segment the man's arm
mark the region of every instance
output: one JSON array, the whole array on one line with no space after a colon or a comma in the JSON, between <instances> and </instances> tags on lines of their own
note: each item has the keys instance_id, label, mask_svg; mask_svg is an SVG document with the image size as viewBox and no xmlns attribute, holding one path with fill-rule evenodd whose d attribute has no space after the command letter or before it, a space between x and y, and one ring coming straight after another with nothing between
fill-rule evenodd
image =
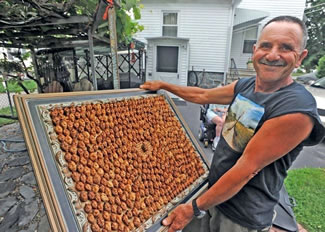
<instances>
[{"instance_id":1,"label":"man's arm","mask_svg":"<svg viewBox=\"0 0 325 232\"><path fill-rule=\"evenodd\" d=\"M160 89L163 89L176 95L186 100L194 103L203 104L217 103L220 104L230 104L230 103L234 97L234 90L236 82L234 82L226 86L209 89L205 89L196 87L192 87L180 86L161 81L152 81L148 82L145 82L140 88L149 90L156 91Z\"/></svg>"},{"instance_id":2,"label":"man's arm","mask_svg":"<svg viewBox=\"0 0 325 232\"><path fill-rule=\"evenodd\" d=\"M306 138L308 137L313 127L313 121L309 116L299 113L290 114L267 120L260 129L249 142L243 154L233 167L229 170L207 191L197 199L197 204L200 209L206 210L229 199L239 192L241 188L263 168L286 154L293 149ZM193 216L193 211L190 203L189 203L178 206L169 218L164 221L164 225L170 225L169 232L171 232L184 227L189 222Z\"/></svg>"},{"instance_id":3,"label":"man's arm","mask_svg":"<svg viewBox=\"0 0 325 232\"><path fill-rule=\"evenodd\" d=\"M313 126L313 120L308 116L303 114L297 113L282 116L268 120L261 128L252 139L247 146L243 154L236 164L215 183L204 196L200 197L197 202L198 206L202 209L207 209L214 205L219 204L229 199L233 196L251 179L263 168L286 154L294 148L310 134Z\"/></svg>"}]
</instances>

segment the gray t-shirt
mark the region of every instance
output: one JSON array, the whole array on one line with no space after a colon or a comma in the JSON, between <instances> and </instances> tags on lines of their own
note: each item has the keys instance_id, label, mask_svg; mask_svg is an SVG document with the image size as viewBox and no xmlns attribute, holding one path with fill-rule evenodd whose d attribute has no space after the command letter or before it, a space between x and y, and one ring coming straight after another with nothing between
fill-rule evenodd
<instances>
[{"instance_id":1,"label":"gray t-shirt","mask_svg":"<svg viewBox=\"0 0 325 232\"><path fill-rule=\"evenodd\" d=\"M308 138L287 154L264 168L253 178L233 197L227 201L217 206L219 210L232 220L241 225L253 229L262 229L272 224L273 209L279 198L279 192L287 175L287 171L302 149L303 145L314 145L320 142L324 135L325 131L318 116L315 99L303 86L295 82L272 93L255 93L255 77L240 79L235 87L235 97L229 107L227 116L219 143L213 158L209 176L209 186L213 185L221 176L233 166L240 157L246 146L250 140L263 124L266 120L283 115L293 113L300 112L308 115L314 119L315 124L312 133Z\"/></svg>"}]
</instances>

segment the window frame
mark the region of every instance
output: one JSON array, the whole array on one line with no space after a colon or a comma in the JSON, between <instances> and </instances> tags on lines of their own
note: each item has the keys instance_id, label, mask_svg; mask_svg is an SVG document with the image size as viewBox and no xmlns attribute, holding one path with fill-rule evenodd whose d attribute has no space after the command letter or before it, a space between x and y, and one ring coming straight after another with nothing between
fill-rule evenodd
<instances>
[{"instance_id":1,"label":"window frame","mask_svg":"<svg viewBox=\"0 0 325 232\"><path fill-rule=\"evenodd\" d=\"M179 15L179 11L175 11L163 10L161 14L161 35L164 37L178 37L179 33L179 19L180 19ZM164 14L167 13L173 13L177 14L177 24L173 25L167 24L165 26L164 21ZM163 34L164 28L165 27L176 27L176 36L167 36Z\"/></svg>"},{"instance_id":2,"label":"window frame","mask_svg":"<svg viewBox=\"0 0 325 232\"><path fill-rule=\"evenodd\" d=\"M245 41L255 41L256 44L258 36L258 31L259 27L257 25L255 26L249 27L244 30L243 36L243 40L241 52L244 55L252 55L253 53L253 45L252 47L252 51L250 53L246 52L244 52L245 45ZM252 29L256 29L256 34L255 39L246 39L246 35L247 31L251 30Z\"/></svg>"},{"instance_id":3,"label":"window frame","mask_svg":"<svg viewBox=\"0 0 325 232\"><path fill-rule=\"evenodd\" d=\"M253 54L253 45L256 44L257 40L244 40L243 43L242 54ZM254 42L251 48L251 52L246 52L244 51L245 47L245 42L247 41L251 42L254 41Z\"/></svg>"}]
</instances>

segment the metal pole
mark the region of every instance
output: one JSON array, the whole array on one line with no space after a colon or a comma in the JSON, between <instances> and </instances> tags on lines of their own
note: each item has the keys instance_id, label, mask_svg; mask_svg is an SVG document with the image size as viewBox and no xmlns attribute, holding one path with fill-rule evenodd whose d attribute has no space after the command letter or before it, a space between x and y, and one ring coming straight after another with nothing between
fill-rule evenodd
<instances>
[{"instance_id":1,"label":"metal pole","mask_svg":"<svg viewBox=\"0 0 325 232\"><path fill-rule=\"evenodd\" d=\"M4 74L5 79L4 77L5 81L3 82L5 82L6 92L7 94L10 107L10 109L12 117L14 117L14 113L12 104L10 96L10 94L7 82L5 75Z\"/></svg>"},{"instance_id":2,"label":"metal pole","mask_svg":"<svg viewBox=\"0 0 325 232\"><path fill-rule=\"evenodd\" d=\"M94 57L93 41L93 37L91 32L91 28L89 28L88 33L89 47L90 53L91 69L92 74L92 78L94 89L95 90L97 90L97 83L95 70Z\"/></svg>"},{"instance_id":3,"label":"metal pole","mask_svg":"<svg viewBox=\"0 0 325 232\"><path fill-rule=\"evenodd\" d=\"M138 56L139 70L139 79L142 80L142 72L141 68L142 62L142 55L141 48L139 48L138 51Z\"/></svg>"},{"instance_id":4,"label":"metal pole","mask_svg":"<svg viewBox=\"0 0 325 232\"><path fill-rule=\"evenodd\" d=\"M55 79L56 81L58 80L57 71L58 71L57 67L58 67L55 61L55 56L54 52L50 53L52 54L52 58L53 66L52 64ZM53 80L51 76L50 75L51 80L50 78L49 82L50 84Z\"/></svg>"},{"instance_id":5,"label":"metal pole","mask_svg":"<svg viewBox=\"0 0 325 232\"><path fill-rule=\"evenodd\" d=\"M110 41L110 45L112 60L112 65L113 81L113 85L114 89L120 89L120 79L118 69L118 58L117 53L118 49L117 44L116 23L116 15L115 6L114 6L108 9L108 19L109 29Z\"/></svg>"},{"instance_id":6,"label":"metal pole","mask_svg":"<svg viewBox=\"0 0 325 232\"><path fill-rule=\"evenodd\" d=\"M130 47L130 43L128 46L128 72L129 84L129 88L131 88L131 65L130 64L131 60Z\"/></svg>"},{"instance_id":7,"label":"metal pole","mask_svg":"<svg viewBox=\"0 0 325 232\"><path fill-rule=\"evenodd\" d=\"M144 51L144 55L143 56L145 60L144 61L144 75L143 82L146 82L146 77L147 79L146 75L147 67L147 55L145 49Z\"/></svg>"},{"instance_id":8,"label":"metal pole","mask_svg":"<svg viewBox=\"0 0 325 232\"><path fill-rule=\"evenodd\" d=\"M73 48L73 59L74 67L75 77L75 81L78 82L79 80L78 74L77 59L75 48Z\"/></svg>"},{"instance_id":9,"label":"metal pole","mask_svg":"<svg viewBox=\"0 0 325 232\"><path fill-rule=\"evenodd\" d=\"M105 56L106 60L106 66L107 80L108 82L109 78L110 78L108 68L109 70L109 59L108 61L109 57L108 55Z\"/></svg>"},{"instance_id":10,"label":"metal pole","mask_svg":"<svg viewBox=\"0 0 325 232\"><path fill-rule=\"evenodd\" d=\"M87 73L87 78L90 82L90 76L89 63L90 63L89 60L89 51L88 50L84 50L85 54L86 61Z\"/></svg>"}]
</instances>

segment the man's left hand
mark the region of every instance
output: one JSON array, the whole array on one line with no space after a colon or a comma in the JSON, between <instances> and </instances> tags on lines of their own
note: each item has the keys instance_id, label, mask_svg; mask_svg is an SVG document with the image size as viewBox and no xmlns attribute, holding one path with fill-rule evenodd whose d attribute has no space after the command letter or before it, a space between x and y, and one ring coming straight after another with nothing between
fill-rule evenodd
<instances>
[{"instance_id":1,"label":"man's left hand","mask_svg":"<svg viewBox=\"0 0 325 232\"><path fill-rule=\"evenodd\" d=\"M139 88L153 91L157 91L157 90L161 89L162 85L162 82L160 81L148 81L143 84L139 86L141 87Z\"/></svg>"},{"instance_id":2,"label":"man's left hand","mask_svg":"<svg viewBox=\"0 0 325 232\"><path fill-rule=\"evenodd\" d=\"M187 204L182 204L175 208L175 210L165 219L162 222L164 226L169 226L168 232L174 232L180 230L181 230L192 220L194 212L193 213L193 209L191 203L185 203Z\"/></svg>"}]
</instances>

